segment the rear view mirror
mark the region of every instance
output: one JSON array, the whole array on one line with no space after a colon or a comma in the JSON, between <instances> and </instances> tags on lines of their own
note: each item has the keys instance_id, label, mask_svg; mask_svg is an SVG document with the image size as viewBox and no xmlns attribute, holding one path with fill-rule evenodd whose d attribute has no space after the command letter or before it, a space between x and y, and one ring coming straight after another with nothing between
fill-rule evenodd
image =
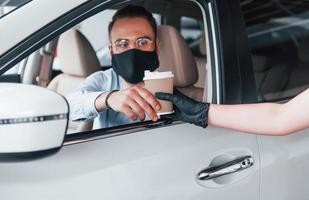
<instances>
[{"instance_id":1,"label":"rear view mirror","mask_svg":"<svg viewBox=\"0 0 309 200\"><path fill-rule=\"evenodd\" d=\"M69 109L67 101L61 96L47 89L38 86L9 83L1 83L0 86L0 156L15 155L25 155L58 150L62 145L66 132L68 120L68 113Z\"/></svg>"}]
</instances>

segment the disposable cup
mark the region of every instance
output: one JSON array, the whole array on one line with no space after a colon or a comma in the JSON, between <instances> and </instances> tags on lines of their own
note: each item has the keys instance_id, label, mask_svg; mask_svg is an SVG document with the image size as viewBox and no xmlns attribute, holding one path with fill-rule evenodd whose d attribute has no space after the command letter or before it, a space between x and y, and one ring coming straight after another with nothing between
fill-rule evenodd
<instances>
[{"instance_id":1,"label":"disposable cup","mask_svg":"<svg viewBox=\"0 0 309 200\"><path fill-rule=\"evenodd\" d=\"M144 79L145 88L149 91L150 91L154 96L156 92L161 92L173 94L173 82L174 76L172 72L170 71L161 72L155 71L156 72L145 71L145 75L143 81ZM158 116L166 114L169 114L173 113L173 106L172 102L164 100L157 99L161 106L161 108L157 113Z\"/></svg>"}]
</instances>

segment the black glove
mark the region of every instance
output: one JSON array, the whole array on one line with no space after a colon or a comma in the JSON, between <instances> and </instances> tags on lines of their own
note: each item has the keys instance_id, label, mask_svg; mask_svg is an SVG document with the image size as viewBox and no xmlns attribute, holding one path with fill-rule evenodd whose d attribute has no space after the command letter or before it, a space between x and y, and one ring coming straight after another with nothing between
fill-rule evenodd
<instances>
[{"instance_id":1,"label":"black glove","mask_svg":"<svg viewBox=\"0 0 309 200\"><path fill-rule=\"evenodd\" d=\"M173 102L174 106L175 114L175 119L195 124L204 128L206 128L208 124L207 121L208 121L208 117L209 103L207 103L199 102L186 96L177 90L175 89L173 94L164 93L160 92L155 93L155 97L162 100L167 100Z\"/></svg>"}]
</instances>

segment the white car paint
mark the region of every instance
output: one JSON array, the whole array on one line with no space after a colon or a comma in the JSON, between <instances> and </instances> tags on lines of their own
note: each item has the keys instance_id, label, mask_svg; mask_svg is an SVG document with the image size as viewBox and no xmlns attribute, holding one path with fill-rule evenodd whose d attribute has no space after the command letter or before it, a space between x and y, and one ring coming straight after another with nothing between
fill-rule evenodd
<instances>
[{"instance_id":1,"label":"white car paint","mask_svg":"<svg viewBox=\"0 0 309 200\"><path fill-rule=\"evenodd\" d=\"M58 17L64 14L73 8L87 1L88 0L77 0L61 1L39 0L34 0L21 7L17 10L4 17L0 21L0 25L1 29L6 31L0 31L1 44L0 47L0 54L4 53L14 46L27 37L52 21Z\"/></svg>"},{"instance_id":2,"label":"white car paint","mask_svg":"<svg viewBox=\"0 0 309 200\"><path fill-rule=\"evenodd\" d=\"M15 153L37 151L59 147L62 145L67 126L68 105L65 99L52 91L45 89L41 87L23 84L5 83L1 83L0 86L0 110L0 153ZM53 116L53 120L44 120L45 116Z\"/></svg>"},{"instance_id":3,"label":"white car paint","mask_svg":"<svg viewBox=\"0 0 309 200\"><path fill-rule=\"evenodd\" d=\"M112 200L133 199L149 200L158 199L163 200L178 199L182 200L191 199L199 200L210 199L248 199L259 200L259 155L255 136L235 133L225 130L212 127L205 129L189 124L179 124L172 126L154 129L75 145L65 146L55 155L30 162L6 163L0 164L0 188L1 196L5 199L23 200L44 199L108 199ZM208 166L212 160L219 156L226 155L231 157L250 154L254 157L254 165L245 172L247 176L228 175L229 179L221 180L220 184L213 180L205 181L204 185L196 180L197 173Z\"/></svg>"},{"instance_id":4,"label":"white car paint","mask_svg":"<svg viewBox=\"0 0 309 200\"><path fill-rule=\"evenodd\" d=\"M309 193L308 187L309 177L309 140L308 129L307 129L298 133L287 136L279 137L259 136L258 139L261 157L261 199L271 200L272 199L288 200L293 199L308 199Z\"/></svg>"}]
</instances>

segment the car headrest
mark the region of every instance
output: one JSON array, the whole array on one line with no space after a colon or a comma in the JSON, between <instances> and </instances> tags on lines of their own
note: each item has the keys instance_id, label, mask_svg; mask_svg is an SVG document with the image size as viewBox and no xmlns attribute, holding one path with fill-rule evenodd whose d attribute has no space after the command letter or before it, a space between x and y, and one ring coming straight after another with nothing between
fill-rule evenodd
<instances>
[{"instance_id":1,"label":"car headrest","mask_svg":"<svg viewBox=\"0 0 309 200\"><path fill-rule=\"evenodd\" d=\"M84 35L77 30L71 29L61 35L58 42L57 47L57 56L59 60L60 66L61 71L66 74L72 75L74 76L85 77L97 71L101 68L99 61L94 50L89 42Z\"/></svg>"},{"instance_id":2,"label":"car headrest","mask_svg":"<svg viewBox=\"0 0 309 200\"><path fill-rule=\"evenodd\" d=\"M177 87L185 87L193 85L197 80L198 76L197 67L191 50L182 36L178 32L174 27L166 25L158 26L158 37L160 45L159 57L160 65L158 71L173 71L174 75L175 75L174 80L174 85Z\"/></svg>"}]
</instances>

